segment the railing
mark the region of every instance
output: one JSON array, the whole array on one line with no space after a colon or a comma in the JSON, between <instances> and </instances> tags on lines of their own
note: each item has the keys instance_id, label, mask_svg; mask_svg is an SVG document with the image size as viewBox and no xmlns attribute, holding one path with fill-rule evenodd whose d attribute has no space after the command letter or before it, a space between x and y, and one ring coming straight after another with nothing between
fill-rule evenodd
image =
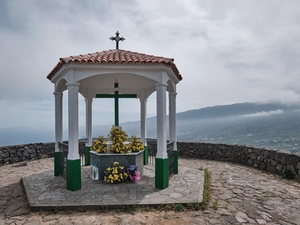
<instances>
[{"instance_id":1,"label":"railing","mask_svg":"<svg viewBox=\"0 0 300 225\"><path fill-rule=\"evenodd\" d=\"M66 167L67 162L68 148L68 144L69 143L66 142L62 143L58 143L59 150L61 154L60 161L60 175L65 179L66 179L67 173L67 165ZM157 147L157 140L155 139L147 139L148 147L148 164L153 165L155 165L155 161L157 150L156 145ZM168 142L167 145L167 152L169 160L169 179L174 173L174 142ZM84 166L85 148L85 144L87 140L88 139L80 139L78 145L79 143L78 149L80 157L81 162L81 166Z\"/></svg>"},{"instance_id":2,"label":"railing","mask_svg":"<svg viewBox=\"0 0 300 225\"><path fill-rule=\"evenodd\" d=\"M67 173L67 162L68 148L68 144L64 143L62 143L58 142L58 144L60 155L60 163L59 161L60 169L60 175L65 179L66 179Z\"/></svg>"},{"instance_id":3,"label":"railing","mask_svg":"<svg viewBox=\"0 0 300 225\"><path fill-rule=\"evenodd\" d=\"M174 172L174 141L167 144L167 152L169 160L169 178L171 178L173 176Z\"/></svg>"},{"instance_id":4,"label":"railing","mask_svg":"<svg viewBox=\"0 0 300 225\"><path fill-rule=\"evenodd\" d=\"M81 164L81 166L84 166L85 164L85 144L87 143L88 139L86 138L84 139L79 139L78 148L80 158Z\"/></svg>"},{"instance_id":5,"label":"railing","mask_svg":"<svg viewBox=\"0 0 300 225\"><path fill-rule=\"evenodd\" d=\"M155 165L155 159L157 151L157 147L156 149L157 144L157 140L155 139L147 139L148 147L148 163L151 165ZM169 179L174 173L174 142L169 142L168 140L167 145L167 152L169 160Z\"/></svg>"},{"instance_id":6,"label":"railing","mask_svg":"<svg viewBox=\"0 0 300 225\"><path fill-rule=\"evenodd\" d=\"M151 165L155 165L155 161L156 155L149 155L148 153L148 164Z\"/></svg>"},{"instance_id":7,"label":"railing","mask_svg":"<svg viewBox=\"0 0 300 225\"><path fill-rule=\"evenodd\" d=\"M58 142L58 144L60 155L60 163L59 161L60 169L60 175L65 179L66 179L67 173L67 165L68 147L68 143L66 142L60 143L62 142ZM85 140L79 140L78 147L79 154L81 163L81 166L84 166L85 148Z\"/></svg>"},{"instance_id":8,"label":"railing","mask_svg":"<svg viewBox=\"0 0 300 225\"><path fill-rule=\"evenodd\" d=\"M157 150L157 139L151 139L147 138L146 141L147 139L148 151L148 164L151 165L155 165L155 161Z\"/></svg>"}]
</instances>

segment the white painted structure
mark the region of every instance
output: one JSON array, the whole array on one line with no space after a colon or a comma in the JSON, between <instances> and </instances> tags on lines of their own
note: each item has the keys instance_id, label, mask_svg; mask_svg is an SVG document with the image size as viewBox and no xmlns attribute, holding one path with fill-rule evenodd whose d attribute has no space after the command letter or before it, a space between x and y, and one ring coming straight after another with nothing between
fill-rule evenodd
<instances>
[{"instance_id":1,"label":"white painted structure","mask_svg":"<svg viewBox=\"0 0 300 225\"><path fill-rule=\"evenodd\" d=\"M118 90L120 94L136 94L140 101L141 127L141 137L144 144L146 144L147 130L146 124L147 112L147 98L156 91L157 99L157 158L167 158L166 142L167 142L166 112L167 91L169 94L169 127L170 139L176 143L176 85L182 78L175 65L173 59L158 57L117 49L84 55L61 58L60 61L47 78L54 84L55 106L55 152L59 151L57 143L62 141L63 128L62 115L62 98L64 90L68 90L68 132L69 149L68 160L79 159L78 146L78 92L84 97L86 105L86 128L87 146L92 146L92 106L93 98L98 94L109 94L116 91L113 85L117 79L119 85Z\"/></svg>"}]
</instances>

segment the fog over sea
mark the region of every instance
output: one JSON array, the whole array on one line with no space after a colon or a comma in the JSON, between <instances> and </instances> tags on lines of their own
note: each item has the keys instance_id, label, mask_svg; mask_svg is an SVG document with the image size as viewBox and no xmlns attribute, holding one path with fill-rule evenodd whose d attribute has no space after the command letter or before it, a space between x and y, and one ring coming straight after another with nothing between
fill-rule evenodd
<instances>
[{"instance_id":1,"label":"fog over sea","mask_svg":"<svg viewBox=\"0 0 300 225\"><path fill-rule=\"evenodd\" d=\"M53 130L49 129L42 129L22 128L7 128L5 129L0 129L0 146L15 145L23 144L47 142L54 142L55 138L54 128Z\"/></svg>"},{"instance_id":2,"label":"fog over sea","mask_svg":"<svg viewBox=\"0 0 300 225\"><path fill-rule=\"evenodd\" d=\"M239 103L239 104L215 106L198 109L177 113L177 140L180 142L195 142L216 143L245 145L270 149L287 151L300 154L300 104L292 105L287 105L275 103ZM17 145L22 144L37 143L54 142L55 138L54 128L41 127L43 128L10 128L6 129L0 128L0 146ZM140 136L140 121L121 123L122 128L126 131L129 137L133 134ZM112 125L93 125L93 137L95 138L101 135L107 137ZM147 119L147 138L156 138L156 117L151 117ZM85 138L85 126L79 126L79 138ZM65 129L63 135L63 140L68 140L68 133Z\"/></svg>"}]
</instances>

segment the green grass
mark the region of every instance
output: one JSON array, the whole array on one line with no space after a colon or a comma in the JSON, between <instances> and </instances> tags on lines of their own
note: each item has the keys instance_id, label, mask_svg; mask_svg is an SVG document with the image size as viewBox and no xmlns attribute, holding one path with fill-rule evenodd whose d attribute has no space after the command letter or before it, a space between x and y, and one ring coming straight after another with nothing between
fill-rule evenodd
<instances>
[{"instance_id":1,"label":"green grass","mask_svg":"<svg viewBox=\"0 0 300 225\"><path fill-rule=\"evenodd\" d=\"M203 202L201 208L203 210L207 209L208 208L209 200L210 202L211 192L210 186L211 182L211 173L207 170L209 169L204 169L204 183L203 198Z\"/></svg>"},{"instance_id":2,"label":"green grass","mask_svg":"<svg viewBox=\"0 0 300 225\"><path fill-rule=\"evenodd\" d=\"M59 206L54 206L53 208L52 206L49 213L52 214L56 214L60 213L61 210Z\"/></svg>"},{"instance_id":3,"label":"green grass","mask_svg":"<svg viewBox=\"0 0 300 225\"><path fill-rule=\"evenodd\" d=\"M185 206L180 203L179 203L175 205L176 211L181 212L183 212L185 210Z\"/></svg>"},{"instance_id":4,"label":"green grass","mask_svg":"<svg viewBox=\"0 0 300 225\"><path fill-rule=\"evenodd\" d=\"M212 206L213 209L216 210L218 209L218 201L215 201Z\"/></svg>"}]
</instances>

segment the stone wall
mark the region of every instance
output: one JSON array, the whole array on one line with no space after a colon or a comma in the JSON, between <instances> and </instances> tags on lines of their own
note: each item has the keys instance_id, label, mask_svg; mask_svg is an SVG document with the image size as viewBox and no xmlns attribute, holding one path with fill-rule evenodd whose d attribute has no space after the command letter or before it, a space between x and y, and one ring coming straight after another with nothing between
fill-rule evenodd
<instances>
[{"instance_id":1,"label":"stone wall","mask_svg":"<svg viewBox=\"0 0 300 225\"><path fill-rule=\"evenodd\" d=\"M264 148L257 148L248 146L234 145L220 144L204 143L178 142L177 147L180 157L191 158L206 159L220 161L226 161L240 164L256 168L267 171L271 173L280 174L288 178L294 178L300 182L300 155L295 154L287 152L266 149ZM156 143L152 141L148 142L149 150L149 154L156 154Z\"/></svg>"},{"instance_id":2,"label":"stone wall","mask_svg":"<svg viewBox=\"0 0 300 225\"><path fill-rule=\"evenodd\" d=\"M37 160L37 159L53 157L54 155L55 148L55 144L56 143L53 142L49 143L43 143L25 144L21 145L5 146L0 146L0 166L2 165L15 163L24 161ZM79 144L79 149L80 155L84 155L84 150L85 142L80 141ZM64 141L64 143L69 143L66 141Z\"/></svg>"},{"instance_id":3,"label":"stone wall","mask_svg":"<svg viewBox=\"0 0 300 225\"><path fill-rule=\"evenodd\" d=\"M20 162L24 161L35 160L43 158L53 157L54 153L54 150L55 146L53 142L51 143L42 143L26 144L22 145L4 146L0 147L0 166L2 165Z\"/></svg>"},{"instance_id":4,"label":"stone wall","mask_svg":"<svg viewBox=\"0 0 300 225\"><path fill-rule=\"evenodd\" d=\"M204 159L223 161L227 161L236 163L268 171L268 172L283 175L287 177L295 178L296 180L300 181L300 155L291 153L247 146L222 144L202 143L178 142L177 147L180 157ZM34 143L36 144L31 144L0 147L0 166L2 165L24 161L41 159L42 158L53 157L54 151L54 143ZM149 155L156 155L156 142L153 140L148 142L149 150ZM79 146L80 151L84 149L84 143L80 143Z\"/></svg>"}]
</instances>

